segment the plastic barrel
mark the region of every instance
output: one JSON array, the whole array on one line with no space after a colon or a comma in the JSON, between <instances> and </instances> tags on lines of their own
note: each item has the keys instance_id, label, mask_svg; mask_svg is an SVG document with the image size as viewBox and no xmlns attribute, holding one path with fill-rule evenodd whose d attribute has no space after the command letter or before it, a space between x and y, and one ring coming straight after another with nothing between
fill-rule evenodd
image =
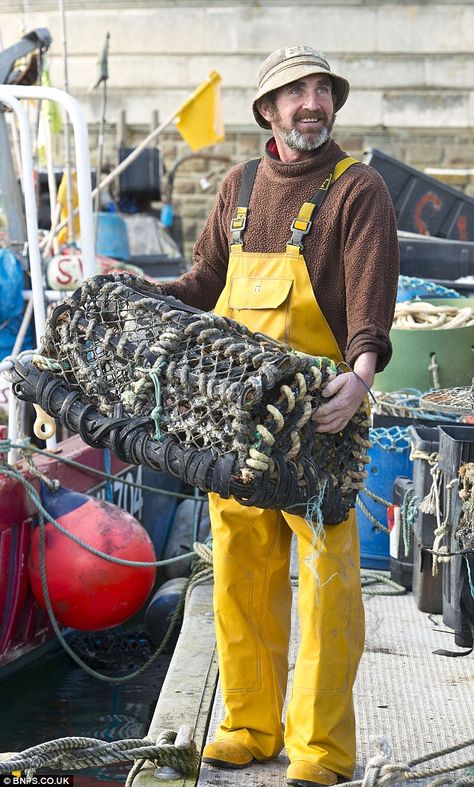
<instances>
[{"instance_id":1,"label":"plastic barrel","mask_svg":"<svg viewBox=\"0 0 474 787\"><path fill-rule=\"evenodd\" d=\"M434 380L431 368L435 358L439 380L439 387L444 388L460 386L470 386L474 375L473 328L469 326L449 329L410 329L392 328L390 333L393 349L392 359L383 372L377 374L373 386L375 390L386 392L397 391L403 388L414 388L424 392L434 387ZM430 299L426 301L439 306L445 305L457 308L474 307L474 298L453 299L447 298Z\"/></svg>"},{"instance_id":2,"label":"plastic barrel","mask_svg":"<svg viewBox=\"0 0 474 787\"><path fill-rule=\"evenodd\" d=\"M364 490L360 493L356 505L356 513L359 532L361 555L361 567L379 570L390 570L390 553L389 536L387 530L387 507L384 501L393 502L393 491L395 479L399 476L412 477L412 467L413 463L410 459L410 445L407 428L395 427L370 429L370 436L373 443L368 452L370 461L367 469L369 473ZM383 531L379 525L383 525Z\"/></svg>"},{"instance_id":3,"label":"plastic barrel","mask_svg":"<svg viewBox=\"0 0 474 787\"><path fill-rule=\"evenodd\" d=\"M96 254L98 254L121 260L128 260L130 256L130 252L127 231L126 221L117 213L102 212L96 214L97 226Z\"/></svg>"}]
</instances>

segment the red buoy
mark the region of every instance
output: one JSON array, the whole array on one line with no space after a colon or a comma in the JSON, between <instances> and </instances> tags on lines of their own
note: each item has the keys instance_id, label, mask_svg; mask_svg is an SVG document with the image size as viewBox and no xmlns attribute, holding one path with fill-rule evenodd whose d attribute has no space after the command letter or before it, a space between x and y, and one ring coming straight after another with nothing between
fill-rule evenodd
<instances>
[{"instance_id":1,"label":"red buoy","mask_svg":"<svg viewBox=\"0 0 474 787\"><path fill-rule=\"evenodd\" d=\"M157 568L124 566L99 557L77 544L48 522L45 527L45 550L48 591L55 616L61 624L77 629L95 631L109 628L124 622L138 611L152 590ZM46 510L63 527L89 545L109 555L128 560L150 562L156 560L153 545L145 529L132 515L113 504L60 487L55 493L42 484L41 499ZM41 583L40 562L39 527L33 532L29 564L29 578L34 595L39 604L45 609L45 602Z\"/></svg>"}]
</instances>

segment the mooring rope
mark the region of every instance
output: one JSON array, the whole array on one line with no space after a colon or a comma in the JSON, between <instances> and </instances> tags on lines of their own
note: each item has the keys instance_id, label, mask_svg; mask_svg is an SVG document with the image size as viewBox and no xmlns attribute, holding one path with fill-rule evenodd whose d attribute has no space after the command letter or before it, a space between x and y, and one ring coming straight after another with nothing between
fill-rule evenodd
<instances>
[{"instance_id":1,"label":"mooring rope","mask_svg":"<svg viewBox=\"0 0 474 787\"><path fill-rule=\"evenodd\" d=\"M73 467L107 480L114 480L117 476L90 466L72 459L36 446L30 442L29 437L24 439L15 441L8 439L0 439L0 455L8 453L12 449L17 449L24 455L25 459L31 453L36 453L55 460L66 465ZM196 500L195 495L188 494L158 487L154 487L127 479L121 476L120 483L137 489L174 497L178 499L187 499Z\"/></svg>"},{"instance_id":2,"label":"mooring rope","mask_svg":"<svg viewBox=\"0 0 474 787\"><path fill-rule=\"evenodd\" d=\"M6 463L0 464L0 474L13 479L24 486L26 491L35 505L38 511L44 518L48 522L54 526L57 530L77 544L96 556L120 565L140 567L158 567L172 564L178 561L190 558L194 556L194 552L190 552L171 558L161 560L149 561L135 561L117 557L106 553L99 550L72 533L55 520L44 507L36 490L32 484L24 477L18 469Z\"/></svg>"},{"instance_id":3,"label":"mooring rope","mask_svg":"<svg viewBox=\"0 0 474 787\"><path fill-rule=\"evenodd\" d=\"M367 489L363 489L359 494L357 498L357 505L365 516L369 519L376 528L383 532L387 534L390 532L388 527L380 522L369 510L361 498L362 493L368 493ZM382 498L377 499L377 496L370 495L373 499L385 505L392 505L388 503Z\"/></svg>"},{"instance_id":4,"label":"mooring rope","mask_svg":"<svg viewBox=\"0 0 474 787\"><path fill-rule=\"evenodd\" d=\"M192 773L198 768L200 757L193 739L185 747L177 748L175 742L178 734L171 730L164 730L155 741L148 737L107 742L98 739L85 737L74 737L60 738L42 743L13 755L7 760L0 761L0 774L10 774L14 771L26 772L26 776L32 776L38 769L47 767L67 771L126 762L132 760L149 760L158 767L167 766L178 770L186 776Z\"/></svg>"},{"instance_id":5,"label":"mooring rope","mask_svg":"<svg viewBox=\"0 0 474 787\"><path fill-rule=\"evenodd\" d=\"M366 766L363 779L346 782L346 787L388 787L388 785L401 785L453 772L471 768L474 764L474 756L462 762L418 770L413 770L416 766L455 752L472 747L474 743L473 739L436 751L412 760L405 764L390 762L391 748L384 736L378 742L379 753L369 760ZM457 782L461 785L473 784L474 780L468 776L469 780ZM429 787L434 787L439 784L446 784L446 781L436 781L430 783Z\"/></svg>"},{"instance_id":6,"label":"mooring rope","mask_svg":"<svg viewBox=\"0 0 474 787\"><path fill-rule=\"evenodd\" d=\"M134 760L140 765L147 760L159 767L167 766L188 775L196 771L200 759L194 741L188 740L187 745L179 747L175 745L179 733L165 729L155 741L150 738L122 740L108 743L97 739L81 737L62 738L39 744L12 756L8 760L0 761L0 775L22 770L30 777L40 768L47 767L68 771ZM474 765L474 757L460 762L418 770L413 770L417 765L472 747L474 743L473 739L416 758L405 764L390 762L391 750L385 738L379 740L379 753L368 761L363 778L347 782L347 787L384 787L409 783L470 768ZM473 784L472 778L459 784ZM431 782L432 787L441 782Z\"/></svg>"},{"instance_id":7,"label":"mooring rope","mask_svg":"<svg viewBox=\"0 0 474 787\"><path fill-rule=\"evenodd\" d=\"M361 569L361 578L362 594L370 596L403 595L407 593L406 588L393 580L388 572L366 569ZM379 588L374 590L368 589L368 586L373 585L378 585L380 584L387 585L390 589L383 590Z\"/></svg>"}]
</instances>

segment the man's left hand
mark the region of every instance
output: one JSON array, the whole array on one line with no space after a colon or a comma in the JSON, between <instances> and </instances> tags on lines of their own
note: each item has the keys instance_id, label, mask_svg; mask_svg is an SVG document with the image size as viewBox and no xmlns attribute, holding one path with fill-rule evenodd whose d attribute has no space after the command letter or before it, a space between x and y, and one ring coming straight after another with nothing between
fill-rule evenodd
<instances>
[{"instance_id":1,"label":"man's left hand","mask_svg":"<svg viewBox=\"0 0 474 787\"><path fill-rule=\"evenodd\" d=\"M328 433L333 434L341 431L358 409L367 393L364 384L355 374L350 372L339 375L325 386L323 397L332 397L329 401L322 404L311 417L317 424L316 432L321 433Z\"/></svg>"}]
</instances>

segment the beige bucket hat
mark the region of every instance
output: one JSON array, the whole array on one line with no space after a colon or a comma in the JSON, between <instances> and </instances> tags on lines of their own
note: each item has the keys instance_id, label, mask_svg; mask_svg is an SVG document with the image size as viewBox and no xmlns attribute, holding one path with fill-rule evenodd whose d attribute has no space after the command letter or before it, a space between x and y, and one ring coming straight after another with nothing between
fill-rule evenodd
<instances>
[{"instance_id":1,"label":"beige bucket hat","mask_svg":"<svg viewBox=\"0 0 474 787\"><path fill-rule=\"evenodd\" d=\"M265 60L258 71L257 78L258 90L253 102L252 108L256 121L262 128L270 129L271 125L260 113L257 107L258 100L266 94L291 82L309 75L319 73L326 74L331 77L334 93L334 111L336 112L343 106L347 99L350 87L348 81L332 72L329 64L324 53L309 46L300 45L275 50Z\"/></svg>"}]
</instances>

